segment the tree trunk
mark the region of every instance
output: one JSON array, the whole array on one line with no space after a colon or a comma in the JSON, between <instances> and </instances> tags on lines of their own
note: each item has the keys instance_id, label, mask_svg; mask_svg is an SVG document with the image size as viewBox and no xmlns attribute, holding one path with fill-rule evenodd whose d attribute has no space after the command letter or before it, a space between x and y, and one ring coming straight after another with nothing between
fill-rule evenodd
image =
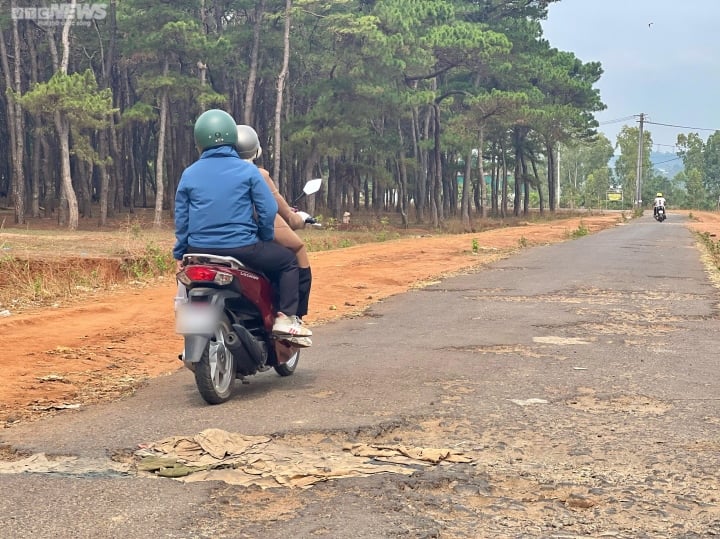
<instances>
[{"instance_id":1,"label":"tree trunk","mask_svg":"<svg viewBox=\"0 0 720 539\"><path fill-rule=\"evenodd\" d=\"M541 181L538 173L536 160L533 155L531 159L531 163L535 179L538 186L539 206L539 212L543 216L545 207L543 194Z\"/></svg>"},{"instance_id":2,"label":"tree trunk","mask_svg":"<svg viewBox=\"0 0 720 539\"><path fill-rule=\"evenodd\" d=\"M56 162L53 158L53 153L46 136L40 137L40 147L42 155L41 162L41 169L47 171L43 178L43 184L44 192L41 201L41 208L45 217L51 217L56 208L58 198L56 186L56 173L51 173L51 167L48 165L52 162Z\"/></svg>"},{"instance_id":3,"label":"tree trunk","mask_svg":"<svg viewBox=\"0 0 720 539\"><path fill-rule=\"evenodd\" d=\"M516 218L520 215L522 202L522 177L520 161L520 156L518 148L516 146L515 153L514 180L514 191L513 214Z\"/></svg>"},{"instance_id":4,"label":"tree trunk","mask_svg":"<svg viewBox=\"0 0 720 539\"><path fill-rule=\"evenodd\" d=\"M500 215L503 219L507 216L508 210L508 198L507 194L508 188L508 166L506 156L506 151L503 144L500 148L501 152L502 168L501 189L502 190L501 197L501 202Z\"/></svg>"},{"instance_id":5,"label":"tree trunk","mask_svg":"<svg viewBox=\"0 0 720 539\"><path fill-rule=\"evenodd\" d=\"M20 46L17 20L13 19L12 24L14 67L13 72L15 80L11 78L7 51L3 34L0 28L0 59L5 77L6 92L6 104L11 150L12 174L10 185L9 194L12 199L14 208L14 220L16 224L25 224L25 177L23 164L24 152L24 138L23 113L12 92L21 93L20 66ZM16 4L13 0L10 7L15 8Z\"/></svg>"},{"instance_id":6,"label":"tree trunk","mask_svg":"<svg viewBox=\"0 0 720 539\"><path fill-rule=\"evenodd\" d=\"M102 227L107 223L108 201L109 178L106 161L108 154L108 135L107 130L104 129L99 132L99 153L102 160L101 164L99 166L100 182L99 191L99 220L98 225Z\"/></svg>"},{"instance_id":7,"label":"tree trunk","mask_svg":"<svg viewBox=\"0 0 720 539\"><path fill-rule=\"evenodd\" d=\"M421 179L420 183L423 188L421 195L423 198L425 206L430 214L430 219L432 219L432 177L431 179L432 165L428 150L421 148L419 155L420 159L419 168ZM426 141L430 138L432 117L433 111L432 107L427 107L427 111L425 115L419 136L419 142Z\"/></svg>"},{"instance_id":8,"label":"tree trunk","mask_svg":"<svg viewBox=\"0 0 720 539\"><path fill-rule=\"evenodd\" d=\"M110 199L109 193L111 181L108 171L108 167L112 167L111 162L111 155L117 156L117 153L111 154L112 150L109 141L110 135L109 131L113 130L114 117L111 117L111 124L109 128L101 130L99 134L99 153L101 161L99 165L100 182L99 191L99 220L98 225L103 226L107 224L108 211L108 207ZM107 19L110 30L110 39L107 54L103 59L101 85L104 88L110 88L115 93L112 87L112 74L114 69L117 40L116 8L117 0L111 0L109 7Z\"/></svg>"},{"instance_id":9,"label":"tree trunk","mask_svg":"<svg viewBox=\"0 0 720 539\"><path fill-rule=\"evenodd\" d=\"M432 186L432 206L433 226L438 229L441 223L444 219L442 212L441 189L442 175L442 171L440 153L440 107L436 102L433 106L433 135L434 145L432 157L433 163Z\"/></svg>"},{"instance_id":10,"label":"tree trunk","mask_svg":"<svg viewBox=\"0 0 720 539\"><path fill-rule=\"evenodd\" d=\"M468 153L466 160L463 183L461 201L461 216L464 232L472 232L470 217L470 207L469 186L471 183L472 161L472 148Z\"/></svg>"},{"instance_id":11,"label":"tree trunk","mask_svg":"<svg viewBox=\"0 0 720 539\"><path fill-rule=\"evenodd\" d=\"M284 181L280 173L281 155L281 120L283 104L283 98L289 67L291 14L292 0L286 0L285 9L284 40L283 65L277 81L277 96L275 112L274 147L274 154L273 177L278 184L281 192L283 193Z\"/></svg>"},{"instance_id":12,"label":"tree trunk","mask_svg":"<svg viewBox=\"0 0 720 539\"><path fill-rule=\"evenodd\" d=\"M400 149L398 153L398 175L399 201L399 209L401 216L403 228L408 228L409 224L407 210L408 199L407 192L408 178L407 169L405 161L405 152L404 141L401 123L398 120L398 132L400 144L399 143Z\"/></svg>"},{"instance_id":13,"label":"tree trunk","mask_svg":"<svg viewBox=\"0 0 720 539\"><path fill-rule=\"evenodd\" d=\"M33 126L34 130L31 142L31 154L32 158L30 188L31 189L30 204L30 211L31 217L35 218L40 217L41 170L47 170L41 168L41 142L45 139L46 135L40 127L43 123L40 113L32 114ZM39 69L35 39L31 36L27 41L31 66L30 75L30 80L31 86L37 83L39 79ZM49 170L46 174L50 174Z\"/></svg>"},{"instance_id":14,"label":"tree trunk","mask_svg":"<svg viewBox=\"0 0 720 539\"><path fill-rule=\"evenodd\" d=\"M55 124L58 135L61 152L61 177L63 192L68 204L68 218L67 225L69 229L73 230L77 229L79 222L79 218L77 198L72 183L72 177L71 173L69 140L70 130L68 119L62 116L60 112L55 112ZM59 69L61 73L67 74L70 54L70 29L76 4L76 0L71 0L70 7L70 15L65 21L62 32L62 55Z\"/></svg>"},{"instance_id":15,"label":"tree trunk","mask_svg":"<svg viewBox=\"0 0 720 539\"><path fill-rule=\"evenodd\" d=\"M244 103L243 122L247 125L252 125L253 119L253 112L254 96L257 78L258 62L260 44L261 24L263 19L265 4L265 0L259 0L256 5L255 12L255 21L253 31L253 39L250 63L250 67L247 79L247 84Z\"/></svg>"},{"instance_id":16,"label":"tree trunk","mask_svg":"<svg viewBox=\"0 0 720 539\"><path fill-rule=\"evenodd\" d=\"M422 167L423 153L419 144L421 138L420 133L419 113L417 108L413 108L412 115L412 140L413 156L417 165L415 174L416 182L415 193L414 198L415 202L416 218L417 223L422 224L425 220L425 204L426 176Z\"/></svg>"},{"instance_id":17,"label":"tree trunk","mask_svg":"<svg viewBox=\"0 0 720 539\"><path fill-rule=\"evenodd\" d=\"M92 162L78 162L76 165L76 169L79 173L76 177L76 183L79 183L80 194L79 203L80 215L86 218L92 217L92 202L93 180L93 172L94 166ZM78 176L81 179L77 180Z\"/></svg>"},{"instance_id":18,"label":"tree trunk","mask_svg":"<svg viewBox=\"0 0 720 539\"><path fill-rule=\"evenodd\" d=\"M154 228L160 228L162 225L162 221L164 190L165 147L165 141L167 129L167 116L169 103L168 88L163 88L161 97L160 108L160 124L158 136L158 146L156 164L156 191L154 220L153 224ZM169 61L165 57L163 68L163 77L167 77L169 70Z\"/></svg>"},{"instance_id":19,"label":"tree trunk","mask_svg":"<svg viewBox=\"0 0 720 539\"><path fill-rule=\"evenodd\" d=\"M69 229L73 230L77 229L79 221L78 203L72 183L69 142L69 127L68 120L62 116L60 112L56 112L54 116L56 130L58 134L61 154L61 177L63 198L67 201L67 225ZM61 204L61 212L64 211ZM61 224L63 224L61 215Z\"/></svg>"},{"instance_id":20,"label":"tree trunk","mask_svg":"<svg viewBox=\"0 0 720 539\"><path fill-rule=\"evenodd\" d=\"M24 114L20 104L14 99L14 105L17 152L13 157L13 167L16 171L13 191L15 212L15 222L18 224L25 224L25 208L26 202L25 197L26 191L24 165L23 167L25 139L25 129ZM14 75L15 91L20 95L22 91L21 84L21 60L22 56L20 48L20 40L17 20L13 20L13 40L15 61L14 64Z\"/></svg>"},{"instance_id":21,"label":"tree trunk","mask_svg":"<svg viewBox=\"0 0 720 539\"><path fill-rule=\"evenodd\" d=\"M556 171L556 164L553 146L549 143L546 143L547 174L548 182L548 195L550 211L554 212L556 208L556 184L557 180Z\"/></svg>"},{"instance_id":22,"label":"tree trunk","mask_svg":"<svg viewBox=\"0 0 720 539\"><path fill-rule=\"evenodd\" d=\"M524 152L520 157L521 168L521 172L523 180L522 184L523 186L523 215L528 215L530 210L530 183L528 177L526 158Z\"/></svg>"},{"instance_id":23,"label":"tree trunk","mask_svg":"<svg viewBox=\"0 0 720 539\"><path fill-rule=\"evenodd\" d=\"M483 218L487 217L487 198L484 165L483 153L484 147L484 126L482 123L479 130L478 145L478 170L480 186L479 198L481 207L481 217Z\"/></svg>"}]
</instances>

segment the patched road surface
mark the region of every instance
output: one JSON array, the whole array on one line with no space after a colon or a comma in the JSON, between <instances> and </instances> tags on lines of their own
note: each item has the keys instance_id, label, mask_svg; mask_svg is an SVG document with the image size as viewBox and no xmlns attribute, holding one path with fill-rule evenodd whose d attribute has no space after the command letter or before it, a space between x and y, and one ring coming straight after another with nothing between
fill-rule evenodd
<instances>
[{"instance_id":1,"label":"patched road surface","mask_svg":"<svg viewBox=\"0 0 720 539\"><path fill-rule=\"evenodd\" d=\"M661 225L647 215L622 226L560 244L529 249L481 270L449 278L375 305L362 316L320 326L295 375L286 379L267 372L238 387L235 399L221 406L206 406L197 393L190 371L154 380L131 397L0 431L0 442L23 453L0 464L0 529L4 538L453 538L704 538L720 534L720 383L718 375L718 289L713 285L683 216L673 214Z\"/></svg>"}]
</instances>

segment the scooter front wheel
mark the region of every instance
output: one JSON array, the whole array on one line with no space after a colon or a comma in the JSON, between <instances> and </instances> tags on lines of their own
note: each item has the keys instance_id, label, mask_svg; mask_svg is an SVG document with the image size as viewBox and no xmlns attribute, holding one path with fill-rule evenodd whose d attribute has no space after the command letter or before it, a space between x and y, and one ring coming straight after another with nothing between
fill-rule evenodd
<instances>
[{"instance_id":1,"label":"scooter front wheel","mask_svg":"<svg viewBox=\"0 0 720 539\"><path fill-rule=\"evenodd\" d=\"M209 404L220 404L229 400L232 395L236 378L235 359L227 345L227 337L231 330L230 322L224 314L220 319L214 335L208 343L199 362L195 366L195 379L197 387L203 399Z\"/></svg>"},{"instance_id":2,"label":"scooter front wheel","mask_svg":"<svg viewBox=\"0 0 720 539\"><path fill-rule=\"evenodd\" d=\"M295 371L299 362L300 354L300 350L296 349L293 354L286 362L274 366L275 371L281 376L283 377L292 375Z\"/></svg>"}]
</instances>

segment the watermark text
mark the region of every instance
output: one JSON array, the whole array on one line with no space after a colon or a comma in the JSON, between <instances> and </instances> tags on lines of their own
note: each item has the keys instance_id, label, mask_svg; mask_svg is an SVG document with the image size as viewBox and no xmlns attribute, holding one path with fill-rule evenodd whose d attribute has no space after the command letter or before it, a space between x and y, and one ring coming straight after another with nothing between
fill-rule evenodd
<instances>
[{"instance_id":1,"label":"watermark text","mask_svg":"<svg viewBox=\"0 0 720 539\"><path fill-rule=\"evenodd\" d=\"M107 4L103 3L79 3L74 5L69 3L54 3L47 7L19 7L11 8L11 18L14 20L24 20L33 21L42 26L56 26L63 25L71 18L74 25L89 26L92 20L103 20L107 15Z\"/></svg>"}]
</instances>

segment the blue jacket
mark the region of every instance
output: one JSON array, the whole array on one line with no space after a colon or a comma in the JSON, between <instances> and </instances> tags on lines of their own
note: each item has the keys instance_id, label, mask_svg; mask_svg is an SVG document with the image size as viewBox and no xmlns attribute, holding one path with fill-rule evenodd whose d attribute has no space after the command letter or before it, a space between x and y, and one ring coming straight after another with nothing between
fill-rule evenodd
<instances>
[{"instance_id":1,"label":"blue jacket","mask_svg":"<svg viewBox=\"0 0 720 539\"><path fill-rule=\"evenodd\" d=\"M174 259L181 260L189 245L202 248L236 248L255 244L260 240L269 241L274 238L274 221L278 208L276 201L256 166L240 158L235 149L229 146L221 146L203 151L200 159L185 169L181 177L175 197L175 227L176 243L173 250Z\"/></svg>"}]
</instances>

